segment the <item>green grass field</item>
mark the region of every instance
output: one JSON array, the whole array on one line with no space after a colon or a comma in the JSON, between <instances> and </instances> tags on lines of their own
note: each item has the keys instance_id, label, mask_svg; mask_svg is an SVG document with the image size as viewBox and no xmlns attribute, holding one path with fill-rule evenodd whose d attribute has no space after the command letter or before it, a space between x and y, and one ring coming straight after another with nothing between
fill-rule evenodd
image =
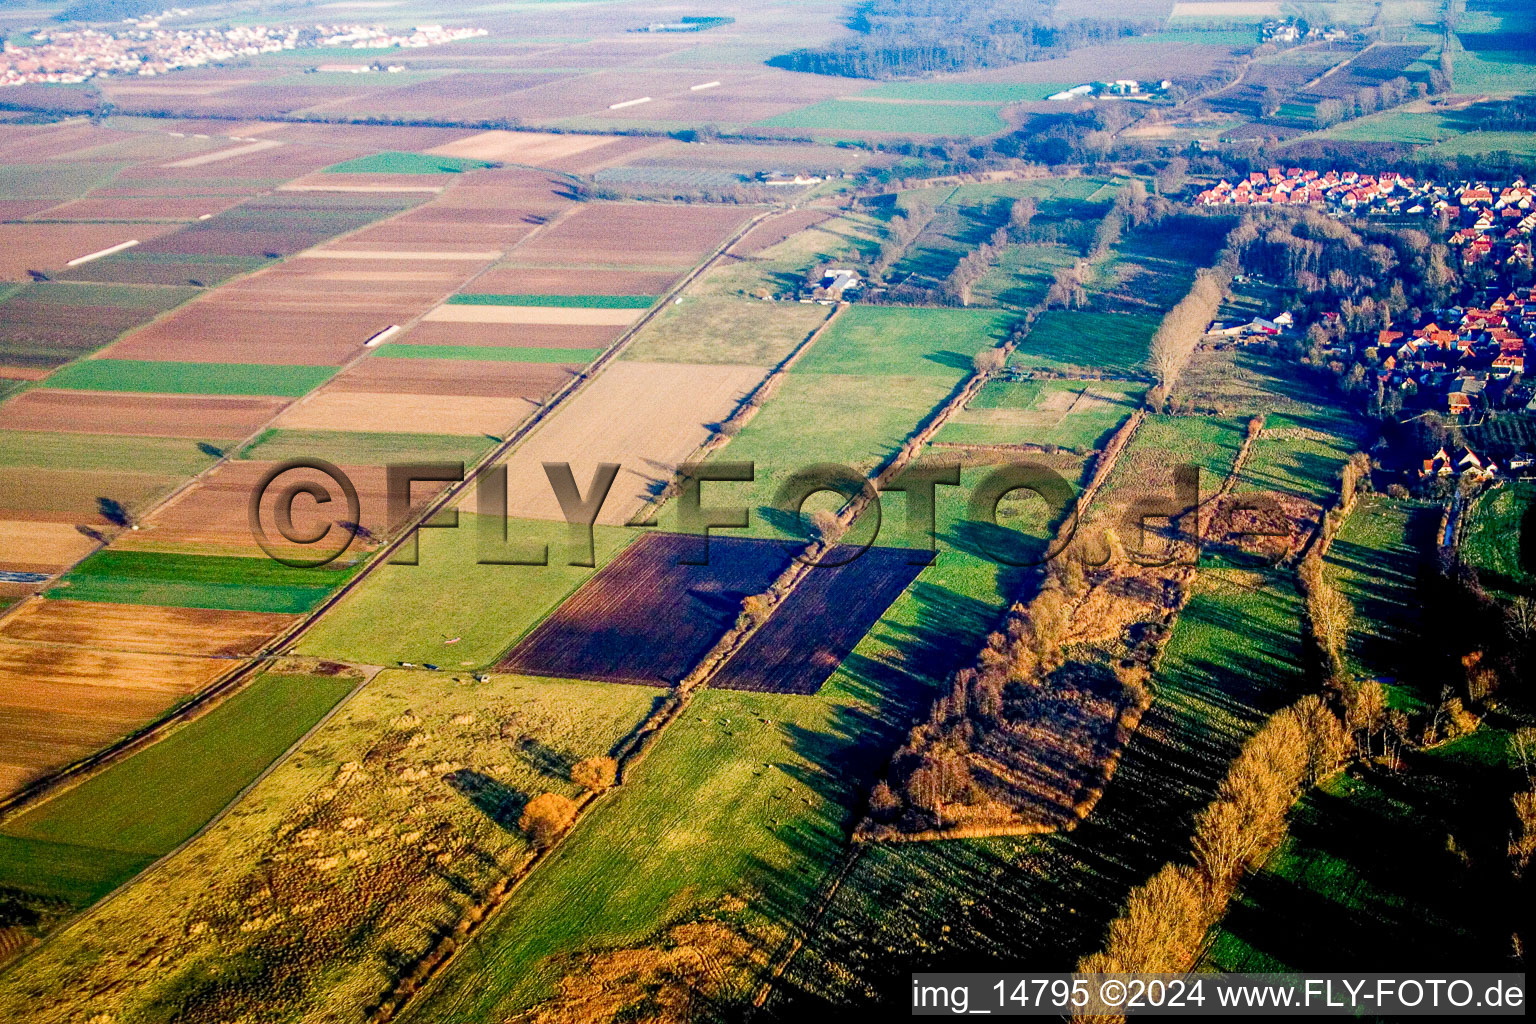
<instances>
[{"instance_id":1,"label":"green grass field","mask_svg":"<svg viewBox=\"0 0 1536 1024\"><path fill-rule=\"evenodd\" d=\"M78 197L94 189L105 186L127 165L120 163L105 163L60 161L40 164L12 163L0 165L0 194L12 199L56 199L61 201Z\"/></svg>"},{"instance_id":2,"label":"green grass field","mask_svg":"<svg viewBox=\"0 0 1536 1024\"><path fill-rule=\"evenodd\" d=\"M82 390L184 394L266 395L298 397L315 388L335 373L337 367L257 364L228 364L110 359L87 359L64 367L43 382L43 387Z\"/></svg>"},{"instance_id":3,"label":"green grass field","mask_svg":"<svg viewBox=\"0 0 1536 1024\"><path fill-rule=\"evenodd\" d=\"M107 550L98 551L74 568L47 596L73 600L302 614L310 609L351 575L351 570L337 564L311 569L287 567L264 556L238 557Z\"/></svg>"},{"instance_id":4,"label":"green grass field","mask_svg":"<svg viewBox=\"0 0 1536 1024\"><path fill-rule=\"evenodd\" d=\"M409 359L436 359L536 363L570 363L583 365L591 361L604 350L599 348L549 348L537 346L491 346L436 344L415 344L397 343L383 346L374 353L375 357Z\"/></svg>"},{"instance_id":5,"label":"green grass field","mask_svg":"<svg viewBox=\"0 0 1536 1024\"><path fill-rule=\"evenodd\" d=\"M449 297L448 304L580 308L627 309L648 309L657 297L644 295L608 295L604 294L578 295L509 294L497 293L462 293Z\"/></svg>"},{"instance_id":6,"label":"green grass field","mask_svg":"<svg viewBox=\"0 0 1536 1024\"><path fill-rule=\"evenodd\" d=\"M846 213L824 220L754 254L750 260L723 262L706 273L688 289L689 297L710 296L757 297L761 295L792 297L805 281L806 274L820 264L869 260L878 251L882 228L879 218L863 213Z\"/></svg>"},{"instance_id":7,"label":"green grass field","mask_svg":"<svg viewBox=\"0 0 1536 1024\"><path fill-rule=\"evenodd\" d=\"M1536 510L1536 483L1524 481L1506 484L1479 497L1468 512L1468 524L1460 550L1464 560L1479 571L1481 582L1492 589L1509 593L1528 592L1536 580Z\"/></svg>"},{"instance_id":8,"label":"green grass field","mask_svg":"<svg viewBox=\"0 0 1536 1024\"><path fill-rule=\"evenodd\" d=\"M128 471L176 477L190 477L213 463L216 453L189 439L16 431L0 431L0 466L34 466L57 470L103 471Z\"/></svg>"},{"instance_id":9,"label":"green grass field","mask_svg":"<svg viewBox=\"0 0 1536 1024\"><path fill-rule=\"evenodd\" d=\"M1507 958L1507 936L1519 926L1503 872L1508 806L1503 786L1488 781L1508 773L1503 752L1508 733L1487 728L1429 751L1411 753L1408 770L1398 775L1336 776L1303 797L1291 816L1290 833L1260 871L1250 876L1214 936L1207 962L1213 969L1227 971L1333 970L1346 964L1353 970L1388 971L1408 959L1445 964L1447 970L1470 969Z\"/></svg>"},{"instance_id":10,"label":"green grass field","mask_svg":"<svg viewBox=\"0 0 1536 1024\"><path fill-rule=\"evenodd\" d=\"M1324 505L1339 496L1339 472L1355 448L1358 431L1346 416L1320 409L1310 413L1296 412L1271 414L1266 418L1265 431L1253 444L1239 483L1239 488L1286 491Z\"/></svg>"},{"instance_id":11,"label":"green grass field","mask_svg":"<svg viewBox=\"0 0 1536 1024\"><path fill-rule=\"evenodd\" d=\"M268 429L239 453L242 458L276 461L317 456L338 465L380 465L395 461L438 461L471 463L496 443L496 439L483 435L460 435L310 430Z\"/></svg>"},{"instance_id":12,"label":"green grass field","mask_svg":"<svg viewBox=\"0 0 1536 1024\"><path fill-rule=\"evenodd\" d=\"M1038 101L1077 83L976 83L913 81L909 82L888 82L860 92L857 98L926 102L1003 103Z\"/></svg>"},{"instance_id":13,"label":"green grass field","mask_svg":"<svg viewBox=\"0 0 1536 1024\"><path fill-rule=\"evenodd\" d=\"M1135 375L1142 371L1150 340L1161 319L1160 315L1137 313L1106 313L1079 311L1049 310L1036 320L1029 334L1013 354L1011 362L1021 367L1057 370L1076 368Z\"/></svg>"},{"instance_id":14,"label":"green grass field","mask_svg":"<svg viewBox=\"0 0 1536 1024\"><path fill-rule=\"evenodd\" d=\"M1043 299L1052 283L1055 271L1071 267L1078 255L1063 244L1025 244L1009 246L1003 253L998 263L985 274L972 290L972 304L985 305L992 304L1020 308L1032 307Z\"/></svg>"},{"instance_id":15,"label":"green grass field","mask_svg":"<svg viewBox=\"0 0 1536 1024\"><path fill-rule=\"evenodd\" d=\"M1434 664L1432 632L1422 617L1424 599L1420 590L1422 576L1433 560L1434 536L1440 515L1439 506L1423 506L1377 497L1362 498L1329 548L1327 559L1331 578L1353 605L1355 619L1347 654L1354 672L1387 681L1390 702L1413 712L1425 701L1436 701L1441 680L1430 678Z\"/></svg>"},{"instance_id":16,"label":"green grass field","mask_svg":"<svg viewBox=\"0 0 1536 1024\"><path fill-rule=\"evenodd\" d=\"M680 303L669 304L639 333L620 358L651 362L721 363L774 366L826 320L830 310L824 306L794 302L775 302L709 295L686 295Z\"/></svg>"},{"instance_id":17,"label":"green grass field","mask_svg":"<svg viewBox=\"0 0 1536 1024\"><path fill-rule=\"evenodd\" d=\"M900 307L853 306L844 311L814 346L794 365L794 374L929 374L950 378L963 377L969 373L973 356L982 348L997 345L1007 338L1011 317L991 310L919 309Z\"/></svg>"},{"instance_id":18,"label":"green grass field","mask_svg":"<svg viewBox=\"0 0 1536 1024\"><path fill-rule=\"evenodd\" d=\"M987 383L966 409L961 410L940 429L935 441L954 444L981 445L1053 445L1083 452L1096 449L1106 436L1119 427L1140 404L1144 388L1140 385L1109 381L1102 382L1041 380L1012 383L996 380Z\"/></svg>"},{"instance_id":19,"label":"green grass field","mask_svg":"<svg viewBox=\"0 0 1536 1024\"><path fill-rule=\"evenodd\" d=\"M490 663L597 570L566 564L565 525L531 520L508 519L509 544L548 544L550 566L478 564L478 516L462 512L456 529L426 529L419 532L419 565L384 565L320 621L299 643L300 653L372 664L391 664L401 661L473 668ZM595 560L602 566L638 535L636 530L596 527Z\"/></svg>"},{"instance_id":20,"label":"green grass field","mask_svg":"<svg viewBox=\"0 0 1536 1024\"><path fill-rule=\"evenodd\" d=\"M997 133L1006 127L995 104L929 104L910 102L879 102L855 99L832 99L757 122L757 126L824 131L869 132L915 135L984 136Z\"/></svg>"},{"instance_id":21,"label":"green grass field","mask_svg":"<svg viewBox=\"0 0 1536 1024\"><path fill-rule=\"evenodd\" d=\"M268 672L200 718L83 783L0 826L0 885L82 906L104 894L157 857L167 853L196 832L351 689L356 679Z\"/></svg>"},{"instance_id":22,"label":"green grass field","mask_svg":"<svg viewBox=\"0 0 1536 1024\"><path fill-rule=\"evenodd\" d=\"M405 152L383 152L338 163L324 169L329 173L366 174L424 174L457 173L494 166L490 163L483 161Z\"/></svg>"},{"instance_id":23,"label":"green grass field","mask_svg":"<svg viewBox=\"0 0 1536 1024\"><path fill-rule=\"evenodd\" d=\"M721 452L719 459L755 463L756 481L735 491L754 507L751 535L783 537L791 525L772 503L779 488L793 473L817 463L838 463L864 473L900 448L904 440L970 372L974 353L999 341L1008 319L992 311L941 310L854 306L846 309L789 372L767 404ZM806 504L807 513L826 503L839 503L829 494Z\"/></svg>"}]
</instances>

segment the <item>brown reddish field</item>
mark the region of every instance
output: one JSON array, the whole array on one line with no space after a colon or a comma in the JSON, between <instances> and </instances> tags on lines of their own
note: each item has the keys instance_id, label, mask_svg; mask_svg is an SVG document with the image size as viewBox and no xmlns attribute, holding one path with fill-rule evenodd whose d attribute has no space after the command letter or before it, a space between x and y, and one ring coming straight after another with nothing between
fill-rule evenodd
<instances>
[{"instance_id":1,"label":"brown reddish field","mask_svg":"<svg viewBox=\"0 0 1536 1024\"><path fill-rule=\"evenodd\" d=\"M279 412L290 400L282 398L219 396L143 395L102 392L51 390L31 390L0 405L0 428L11 429L198 438L233 440L249 436Z\"/></svg>"},{"instance_id":2,"label":"brown reddish field","mask_svg":"<svg viewBox=\"0 0 1536 1024\"><path fill-rule=\"evenodd\" d=\"M262 132L243 131L239 134L259 134L264 138L276 138L291 142L307 142L328 148L333 155L330 164L347 157L335 157L336 147L350 148L362 153L390 150L422 152L471 134L464 129L446 128L309 123L279 123L267 125Z\"/></svg>"},{"instance_id":3,"label":"brown reddish field","mask_svg":"<svg viewBox=\"0 0 1536 1024\"><path fill-rule=\"evenodd\" d=\"M0 519L43 520L104 526L111 523L100 514L99 498L115 500L131 511L139 512L181 482L181 477L134 472L45 469L25 466L0 466Z\"/></svg>"},{"instance_id":4,"label":"brown reddish field","mask_svg":"<svg viewBox=\"0 0 1536 1024\"><path fill-rule=\"evenodd\" d=\"M605 115L612 104L646 96L657 97L679 92L686 93L690 85L703 81L698 70L645 70L641 71L604 71L560 80L464 104L455 110L456 116L467 118L482 117L516 117L530 123L550 122L581 115Z\"/></svg>"},{"instance_id":5,"label":"brown reddish field","mask_svg":"<svg viewBox=\"0 0 1536 1024\"><path fill-rule=\"evenodd\" d=\"M516 450L508 460L509 511L513 516L557 520L564 518L546 480L543 462L569 462L577 482L585 489L599 463L618 463L622 467L597 521L606 524L623 524L653 492L673 477L677 464L692 455L712 432L709 425L723 421L766 373L760 367L618 362L607 367Z\"/></svg>"},{"instance_id":6,"label":"brown reddish field","mask_svg":"<svg viewBox=\"0 0 1536 1024\"><path fill-rule=\"evenodd\" d=\"M128 652L230 657L249 655L299 616L294 615L48 599L30 602L0 624L0 636L7 640L36 641Z\"/></svg>"},{"instance_id":7,"label":"brown reddish field","mask_svg":"<svg viewBox=\"0 0 1536 1024\"><path fill-rule=\"evenodd\" d=\"M0 569L27 572L53 572L73 564L92 550L97 544L75 528L74 524L32 520L0 520Z\"/></svg>"},{"instance_id":8,"label":"brown reddish field","mask_svg":"<svg viewBox=\"0 0 1536 1024\"><path fill-rule=\"evenodd\" d=\"M789 564L789 554L778 542L718 537L709 542L708 565L682 564L702 557L701 538L649 532L630 545L517 644L497 667L502 672L647 685L668 685L684 677L735 621L744 597L763 592Z\"/></svg>"},{"instance_id":9,"label":"brown reddish field","mask_svg":"<svg viewBox=\"0 0 1536 1024\"><path fill-rule=\"evenodd\" d=\"M249 554L260 549L250 530L247 505L262 477L278 464L264 461L229 461L216 468L145 522L141 528L118 542L123 549L217 552L223 554ZM338 487L317 471L296 469L282 475L276 488L268 489L262 522L272 523L278 489L309 480L323 485L338 504L321 509L307 497L295 500L292 511L295 530L309 532L346 515ZM387 521L386 471L382 466L340 466L359 494L360 523L375 536L382 536L400 520ZM413 485L412 494L417 506L447 485L424 482Z\"/></svg>"},{"instance_id":10,"label":"brown reddish field","mask_svg":"<svg viewBox=\"0 0 1536 1024\"><path fill-rule=\"evenodd\" d=\"M655 264L685 267L693 265L754 212L753 208L648 204L590 203L559 223L525 242L517 251L519 261L567 264Z\"/></svg>"},{"instance_id":11,"label":"brown reddish field","mask_svg":"<svg viewBox=\"0 0 1536 1024\"><path fill-rule=\"evenodd\" d=\"M445 322L421 322L391 343L469 345L503 347L605 348L614 342L622 332L620 327L606 326L473 324Z\"/></svg>"},{"instance_id":12,"label":"brown reddish field","mask_svg":"<svg viewBox=\"0 0 1536 1024\"><path fill-rule=\"evenodd\" d=\"M518 398L536 404L571 378L577 367L551 363L527 363L449 359L371 358L359 362L332 380L326 387L325 392L392 392L408 394L471 396L493 398Z\"/></svg>"},{"instance_id":13,"label":"brown reddish field","mask_svg":"<svg viewBox=\"0 0 1536 1024\"><path fill-rule=\"evenodd\" d=\"M17 220L44 211L55 205L55 200L47 199L24 200L20 199L8 199L0 198L0 220Z\"/></svg>"},{"instance_id":14,"label":"brown reddish field","mask_svg":"<svg viewBox=\"0 0 1536 1024\"><path fill-rule=\"evenodd\" d=\"M799 232L835 216L834 211L811 208L804 208L777 215L768 219L754 228L732 247L730 253L736 256L750 256L779 243Z\"/></svg>"},{"instance_id":15,"label":"brown reddish field","mask_svg":"<svg viewBox=\"0 0 1536 1024\"><path fill-rule=\"evenodd\" d=\"M0 163L26 163L57 159L68 159L80 152L108 142L121 142L134 140L135 134L93 125L79 120L48 125L0 125Z\"/></svg>"},{"instance_id":16,"label":"brown reddish field","mask_svg":"<svg viewBox=\"0 0 1536 1024\"><path fill-rule=\"evenodd\" d=\"M99 193L46 210L46 218L50 220L169 220L186 221L195 220L205 214L215 214L229 208L239 199L235 196L207 197L193 197L172 195L146 196L102 197Z\"/></svg>"},{"instance_id":17,"label":"brown reddish field","mask_svg":"<svg viewBox=\"0 0 1536 1024\"><path fill-rule=\"evenodd\" d=\"M29 280L27 270L50 272L62 270L69 261L130 240L145 241L174 230L178 224L86 224L0 223L0 280L21 281Z\"/></svg>"},{"instance_id":18,"label":"brown reddish field","mask_svg":"<svg viewBox=\"0 0 1536 1024\"><path fill-rule=\"evenodd\" d=\"M124 359L328 366L339 365L358 353L369 337L408 316L410 311L401 309L324 311L297 304L232 303L213 299L194 302L129 336L107 350L111 358Z\"/></svg>"},{"instance_id":19,"label":"brown reddish field","mask_svg":"<svg viewBox=\"0 0 1536 1024\"><path fill-rule=\"evenodd\" d=\"M503 435L535 409L537 404L526 400L453 395L352 392L327 389L310 396L286 412L273 426L288 429L341 430L391 432L418 432L429 430L434 433Z\"/></svg>"},{"instance_id":20,"label":"brown reddish field","mask_svg":"<svg viewBox=\"0 0 1536 1024\"><path fill-rule=\"evenodd\" d=\"M660 295L677 279L677 274L665 271L628 271L538 266L497 266L483 273L472 282L475 293L577 295Z\"/></svg>"},{"instance_id":21,"label":"brown reddish field","mask_svg":"<svg viewBox=\"0 0 1536 1024\"><path fill-rule=\"evenodd\" d=\"M0 789L12 790L52 769L64 766L153 721L181 699L194 693L239 663L226 659L102 651L29 642L0 641Z\"/></svg>"},{"instance_id":22,"label":"brown reddish field","mask_svg":"<svg viewBox=\"0 0 1536 1024\"><path fill-rule=\"evenodd\" d=\"M463 210L438 212L435 208L418 214L410 214L363 230L332 247L336 249L360 249L408 252L419 250L432 251L499 250L511 247L534 231L537 225L519 210L475 211L480 217L465 216L460 222L454 219Z\"/></svg>"}]
</instances>

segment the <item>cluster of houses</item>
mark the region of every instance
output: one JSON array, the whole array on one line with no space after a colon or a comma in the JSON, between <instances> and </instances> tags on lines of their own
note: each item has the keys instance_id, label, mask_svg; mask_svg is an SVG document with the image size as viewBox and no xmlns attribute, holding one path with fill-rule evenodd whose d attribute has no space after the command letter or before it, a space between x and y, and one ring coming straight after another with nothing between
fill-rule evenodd
<instances>
[{"instance_id":1,"label":"cluster of houses","mask_svg":"<svg viewBox=\"0 0 1536 1024\"><path fill-rule=\"evenodd\" d=\"M1480 307L1454 307L1442 311L1436 320L1409 330L1380 330L1375 343L1379 361L1375 373L1386 388L1420 398L1443 395L1443 412L1460 417L1474 417L1488 408L1522 407L1536 412L1536 402L1523 382L1529 338L1536 337L1536 287L1512 291Z\"/></svg>"},{"instance_id":2,"label":"cluster of houses","mask_svg":"<svg viewBox=\"0 0 1536 1024\"><path fill-rule=\"evenodd\" d=\"M1497 478L1501 471L1500 465L1490 457L1479 455L1470 448L1463 446L1449 451L1444 447L1422 461L1418 473L1420 479L1451 477L1470 478L1479 483L1487 483ZM1513 473L1529 470L1536 462L1536 458L1527 452L1511 456L1503 470Z\"/></svg>"},{"instance_id":3,"label":"cluster of houses","mask_svg":"<svg viewBox=\"0 0 1536 1024\"><path fill-rule=\"evenodd\" d=\"M242 57L314 47L377 48L423 48L488 34L486 29L419 26L410 30L364 25L269 26L229 26L218 28L165 28L151 21L135 23L133 28L116 32L96 29L54 29L33 32L26 45L6 41L0 44L0 86L10 85L79 83L105 75L153 76L188 67L197 67Z\"/></svg>"},{"instance_id":4,"label":"cluster of houses","mask_svg":"<svg viewBox=\"0 0 1536 1024\"><path fill-rule=\"evenodd\" d=\"M1467 263L1495 259L1508 263L1531 261L1531 237L1536 228L1536 192L1522 178L1500 188L1484 182L1439 183L1390 172L1373 175L1350 171L1269 168L1268 172L1254 172L1234 183L1224 180L1198 194L1193 201L1199 205L1314 205L1355 216L1447 215L1457 229L1447 240Z\"/></svg>"}]
</instances>

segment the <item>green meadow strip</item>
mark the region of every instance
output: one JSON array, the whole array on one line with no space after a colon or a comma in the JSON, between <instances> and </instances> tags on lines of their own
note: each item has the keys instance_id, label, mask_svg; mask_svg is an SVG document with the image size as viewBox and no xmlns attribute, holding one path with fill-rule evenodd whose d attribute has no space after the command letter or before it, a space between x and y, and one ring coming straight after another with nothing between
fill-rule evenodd
<instances>
[{"instance_id":1,"label":"green meadow strip","mask_svg":"<svg viewBox=\"0 0 1536 1024\"><path fill-rule=\"evenodd\" d=\"M389 151L346 161L325 168L326 173L377 174L427 174L456 173L495 166L488 162L477 160L403 152Z\"/></svg>"},{"instance_id":2,"label":"green meadow strip","mask_svg":"<svg viewBox=\"0 0 1536 1024\"><path fill-rule=\"evenodd\" d=\"M0 835L0 884L63 899L78 906L92 901L192 835L351 690L356 680L331 676L265 674L209 712L150 746L6 824Z\"/></svg>"},{"instance_id":3,"label":"green meadow strip","mask_svg":"<svg viewBox=\"0 0 1536 1024\"><path fill-rule=\"evenodd\" d=\"M602 352L602 348L551 348L532 346L489 346L430 344L392 344L381 348L374 354L384 358L417 359L441 359L533 363L553 363L586 364Z\"/></svg>"},{"instance_id":4,"label":"green meadow strip","mask_svg":"<svg viewBox=\"0 0 1536 1024\"><path fill-rule=\"evenodd\" d=\"M333 565L314 569L289 567L265 557L211 556L106 550L89 557L46 594L59 599L299 614L308 611L351 576L353 569Z\"/></svg>"},{"instance_id":5,"label":"green meadow strip","mask_svg":"<svg viewBox=\"0 0 1536 1024\"><path fill-rule=\"evenodd\" d=\"M609 309L647 309L654 303L656 297L647 295L568 295L473 293L454 295L448 300L448 304Z\"/></svg>"},{"instance_id":6,"label":"green meadow strip","mask_svg":"<svg viewBox=\"0 0 1536 1024\"><path fill-rule=\"evenodd\" d=\"M66 366L43 382L42 387L59 389L179 394L261 395L292 397L304 395L331 377L338 369L332 366L232 364L112 359L89 359Z\"/></svg>"}]
</instances>

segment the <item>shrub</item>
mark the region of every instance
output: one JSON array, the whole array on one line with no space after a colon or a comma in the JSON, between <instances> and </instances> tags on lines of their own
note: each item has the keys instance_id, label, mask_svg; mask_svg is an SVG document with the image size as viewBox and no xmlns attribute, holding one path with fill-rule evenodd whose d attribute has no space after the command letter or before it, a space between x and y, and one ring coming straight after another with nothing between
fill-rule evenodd
<instances>
[{"instance_id":1,"label":"shrub","mask_svg":"<svg viewBox=\"0 0 1536 1024\"><path fill-rule=\"evenodd\" d=\"M577 807L574 801L567 797L554 793L544 793L532 799L525 807L519 821L519 827L537 847L545 847L551 844L574 820Z\"/></svg>"},{"instance_id":2,"label":"shrub","mask_svg":"<svg viewBox=\"0 0 1536 1024\"><path fill-rule=\"evenodd\" d=\"M617 763L612 757L590 757L578 762L572 767L570 775L573 782L594 793L602 792L612 787L617 779Z\"/></svg>"}]
</instances>

